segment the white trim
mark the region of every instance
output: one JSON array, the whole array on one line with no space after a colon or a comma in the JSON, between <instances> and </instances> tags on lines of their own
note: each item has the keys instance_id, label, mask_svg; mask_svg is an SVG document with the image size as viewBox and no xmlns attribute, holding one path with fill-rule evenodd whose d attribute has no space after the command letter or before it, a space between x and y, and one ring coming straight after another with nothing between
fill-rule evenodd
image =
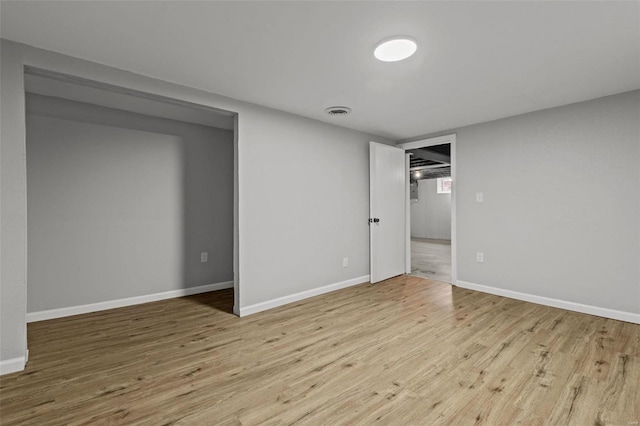
<instances>
[{"instance_id":1,"label":"white trim","mask_svg":"<svg viewBox=\"0 0 640 426\"><path fill-rule=\"evenodd\" d=\"M457 219L456 221L457 214L457 137L455 133L451 135L448 135L450 142L451 174L452 179L451 192L451 282L456 284L457 278Z\"/></svg>"},{"instance_id":2,"label":"white trim","mask_svg":"<svg viewBox=\"0 0 640 426\"><path fill-rule=\"evenodd\" d=\"M24 370L26 364L25 357L18 357L11 359L0 361L0 375L4 375Z\"/></svg>"},{"instance_id":3,"label":"white trim","mask_svg":"<svg viewBox=\"0 0 640 426\"><path fill-rule=\"evenodd\" d=\"M446 135L409 142L396 144L396 146L407 150L426 147L429 146L439 145L449 143L455 143L456 139L456 134L450 134Z\"/></svg>"},{"instance_id":4,"label":"white trim","mask_svg":"<svg viewBox=\"0 0 640 426\"><path fill-rule=\"evenodd\" d=\"M410 204L411 206L410 169L410 159L411 155L405 151L405 225L405 274L411 274L411 237L410 239L411 231L411 217L410 213L411 209Z\"/></svg>"},{"instance_id":5,"label":"white trim","mask_svg":"<svg viewBox=\"0 0 640 426\"><path fill-rule=\"evenodd\" d=\"M451 195L451 284L456 283L457 277L457 225L456 227L457 197L456 181L457 167L456 145L457 137L455 133L411 142L397 144L396 146L406 150L450 143L450 161L452 182ZM411 273L411 259L410 242L411 238L410 225L410 197L407 195L406 205L408 220L406 231L407 247L409 248L406 254L406 263L409 265L407 273ZM408 171L407 171L406 185L408 189L410 184Z\"/></svg>"},{"instance_id":6,"label":"white trim","mask_svg":"<svg viewBox=\"0 0 640 426\"><path fill-rule=\"evenodd\" d=\"M239 315L242 317L298 301L312 297L363 283L369 282L370 276L365 274L364 276L358 277L344 281L289 295L239 308Z\"/></svg>"},{"instance_id":7,"label":"white trim","mask_svg":"<svg viewBox=\"0 0 640 426\"><path fill-rule=\"evenodd\" d=\"M231 281L211 284L169 291L165 292L120 299L89 304L29 313L26 314L27 323L82 314L116 308L134 305L156 301L186 296L224 289L233 288L235 282Z\"/></svg>"},{"instance_id":8,"label":"white trim","mask_svg":"<svg viewBox=\"0 0 640 426\"><path fill-rule=\"evenodd\" d=\"M501 296L533 303L597 316L639 324L640 324L640 313L635 313L605 308L541 296L509 290L483 285L462 281L457 281L457 286L463 288Z\"/></svg>"},{"instance_id":9,"label":"white trim","mask_svg":"<svg viewBox=\"0 0 640 426\"><path fill-rule=\"evenodd\" d=\"M233 284L234 292L233 313L239 317L238 309L240 298L240 262L239 233L240 225L239 218L240 206L239 202L240 196L239 157L239 124L240 116L238 112L234 117L234 163L233 167L234 179L233 212L233 275L234 279Z\"/></svg>"}]
</instances>

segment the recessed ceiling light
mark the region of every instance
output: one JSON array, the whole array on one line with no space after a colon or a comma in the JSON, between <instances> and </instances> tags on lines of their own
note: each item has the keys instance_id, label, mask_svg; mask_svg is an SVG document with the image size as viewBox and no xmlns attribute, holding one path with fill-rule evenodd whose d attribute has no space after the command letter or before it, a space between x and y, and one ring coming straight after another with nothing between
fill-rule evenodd
<instances>
[{"instance_id":1,"label":"recessed ceiling light","mask_svg":"<svg viewBox=\"0 0 640 426\"><path fill-rule=\"evenodd\" d=\"M374 55L378 60L386 62L394 62L406 59L413 55L417 49L417 43L411 38L404 36L397 36L390 39L385 39L377 45L374 51Z\"/></svg>"}]
</instances>

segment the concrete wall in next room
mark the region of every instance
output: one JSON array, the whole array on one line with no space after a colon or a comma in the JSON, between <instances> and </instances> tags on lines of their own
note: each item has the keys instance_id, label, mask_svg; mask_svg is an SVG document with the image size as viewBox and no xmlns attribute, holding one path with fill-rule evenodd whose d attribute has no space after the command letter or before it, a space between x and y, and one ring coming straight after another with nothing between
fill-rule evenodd
<instances>
[{"instance_id":1,"label":"concrete wall in next room","mask_svg":"<svg viewBox=\"0 0 640 426\"><path fill-rule=\"evenodd\" d=\"M28 94L27 100L28 278L27 312L36 312L151 294L233 280L233 132L189 123L158 118L56 98ZM200 252L208 252L208 262L200 263Z\"/></svg>"},{"instance_id":2,"label":"concrete wall in next room","mask_svg":"<svg viewBox=\"0 0 640 426\"><path fill-rule=\"evenodd\" d=\"M451 240L451 193L437 193L437 179L424 179L417 181L418 185L418 200L412 200L410 213L411 221L411 236L415 238L422 238L446 240Z\"/></svg>"}]
</instances>

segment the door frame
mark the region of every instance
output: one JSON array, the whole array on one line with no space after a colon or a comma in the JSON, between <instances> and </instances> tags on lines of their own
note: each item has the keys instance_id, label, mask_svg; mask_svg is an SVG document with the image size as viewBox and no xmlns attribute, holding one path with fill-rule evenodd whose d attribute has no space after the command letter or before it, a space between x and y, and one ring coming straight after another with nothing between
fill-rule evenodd
<instances>
[{"instance_id":1,"label":"door frame","mask_svg":"<svg viewBox=\"0 0 640 426\"><path fill-rule=\"evenodd\" d=\"M451 192L451 284L456 286L457 280L457 242L456 219L457 182L456 175L457 170L456 157L456 134L450 134L441 136L423 139L415 141L397 144L398 147L408 150L449 143L450 147L452 187ZM406 213L407 217L406 224L406 273L411 274L411 234L410 211L410 186L409 167L407 162L405 174L406 194Z\"/></svg>"}]
</instances>

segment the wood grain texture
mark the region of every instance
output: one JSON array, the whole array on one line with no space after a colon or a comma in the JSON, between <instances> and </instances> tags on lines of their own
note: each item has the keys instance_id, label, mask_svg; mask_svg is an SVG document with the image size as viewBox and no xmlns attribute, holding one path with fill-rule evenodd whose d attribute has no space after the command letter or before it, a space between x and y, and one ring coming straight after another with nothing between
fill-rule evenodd
<instances>
[{"instance_id":1,"label":"wood grain texture","mask_svg":"<svg viewBox=\"0 0 640 426\"><path fill-rule=\"evenodd\" d=\"M427 425L439 424L534 425L631 425L640 420L640 326L457 288L446 284L405 275L381 283L359 285L240 319L231 314L232 290L228 290L30 324L28 328L31 358L25 371L0 378L0 416L2 425L115 424L325 425L348 424Z\"/></svg>"}]
</instances>

